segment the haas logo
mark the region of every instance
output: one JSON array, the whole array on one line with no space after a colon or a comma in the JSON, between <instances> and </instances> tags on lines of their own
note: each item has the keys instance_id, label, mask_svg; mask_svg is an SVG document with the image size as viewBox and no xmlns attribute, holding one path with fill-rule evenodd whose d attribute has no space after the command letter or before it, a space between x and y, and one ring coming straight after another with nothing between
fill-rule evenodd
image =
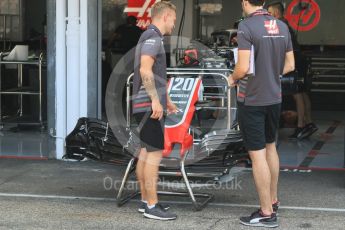
<instances>
[{"instance_id":1,"label":"haas logo","mask_svg":"<svg viewBox=\"0 0 345 230\"><path fill-rule=\"evenodd\" d=\"M320 7L315 0L293 0L287 8L285 17L289 22L290 26L294 29L298 31L309 31L315 28L319 23L321 19L321 11ZM300 7L303 2L304 7Z\"/></svg>"},{"instance_id":2,"label":"haas logo","mask_svg":"<svg viewBox=\"0 0 345 230\"><path fill-rule=\"evenodd\" d=\"M277 24L277 21L275 20L268 20L270 21L265 21L265 27L268 33L268 34L273 35L279 34L279 28Z\"/></svg>"},{"instance_id":3,"label":"haas logo","mask_svg":"<svg viewBox=\"0 0 345 230\"><path fill-rule=\"evenodd\" d=\"M128 0L128 4L124 11L129 16L134 16L138 19L137 26L138 26L144 29L151 23L151 7L156 3L162 1L160 0Z\"/></svg>"}]
</instances>

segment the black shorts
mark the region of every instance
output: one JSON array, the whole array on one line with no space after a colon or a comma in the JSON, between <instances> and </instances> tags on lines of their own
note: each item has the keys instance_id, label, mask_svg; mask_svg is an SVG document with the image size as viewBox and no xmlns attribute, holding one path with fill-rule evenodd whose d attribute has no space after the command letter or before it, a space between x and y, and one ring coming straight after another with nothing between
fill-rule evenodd
<instances>
[{"instance_id":1,"label":"black shorts","mask_svg":"<svg viewBox=\"0 0 345 230\"><path fill-rule=\"evenodd\" d=\"M141 148L146 148L146 152L151 152L160 151L164 149L164 117L160 120L153 119L149 116L151 116L151 112L149 112L149 114L144 113L140 113L134 114L135 119L137 123L139 126L139 136L141 143Z\"/></svg>"},{"instance_id":2,"label":"black shorts","mask_svg":"<svg viewBox=\"0 0 345 230\"><path fill-rule=\"evenodd\" d=\"M243 136L244 144L248 151L252 151L261 150L265 148L267 143L268 144L276 142L277 133L279 126L280 113L281 109L281 104L278 104L266 106L247 106L242 103L238 103L238 117L240 129Z\"/></svg>"}]
</instances>

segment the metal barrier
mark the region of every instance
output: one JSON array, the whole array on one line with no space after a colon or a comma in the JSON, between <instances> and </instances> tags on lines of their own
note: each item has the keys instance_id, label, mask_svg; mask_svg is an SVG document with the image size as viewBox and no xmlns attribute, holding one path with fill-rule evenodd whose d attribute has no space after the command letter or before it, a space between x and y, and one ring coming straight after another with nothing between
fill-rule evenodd
<instances>
[{"instance_id":1,"label":"metal barrier","mask_svg":"<svg viewBox=\"0 0 345 230\"><path fill-rule=\"evenodd\" d=\"M242 139L238 129L233 131L231 121L231 89L229 86L228 76L226 75L232 70L224 69L219 70L217 69L181 69L175 68L173 69L168 69L167 74L168 76L189 77L200 78L202 79L206 76L213 76L223 80L228 85L224 85L226 92L226 109L227 113L226 130L222 130L218 133L213 133L205 136L205 140L201 141L195 141L194 145L203 145L201 152L204 151L208 155L219 148L221 153L219 156L224 157L224 153L227 151L232 154L236 151L242 147ZM193 191L188 177L199 177L212 178L221 176L229 173L229 168L230 168L242 160L247 158L247 154L239 153L235 157L231 154L228 166L227 164L226 166L224 158L211 163L207 158L202 160L204 162L199 164L203 170L210 169L206 172L186 172L186 162L189 155L194 149L186 152L180 161L178 169L168 169L168 171L162 169L165 165L161 165L159 176L178 176L183 178L185 187L187 188L187 192L175 192L159 191L158 194L163 195L188 196L190 197L194 206L195 210L201 210L214 198L214 194L204 193L195 194ZM135 170L137 159L133 157L128 164L117 197L117 202L118 206L121 206L141 193L137 191L128 195L124 195L124 189L128 181L129 177ZM126 86L127 98L127 111L126 115L127 121L127 129L130 130L131 126L131 102L130 97L133 74L128 77ZM205 198L200 203L196 198ZM199 162L192 166L197 168ZM227 148L234 148L232 151ZM176 157L172 159L176 162Z\"/></svg>"},{"instance_id":2,"label":"metal barrier","mask_svg":"<svg viewBox=\"0 0 345 230\"><path fill-rule=\"evenodd\" d=\"M231 70L227 69L206 69L184 68L181 69L177 68L168 68L167 76L173 75L177 75L180 77L191 77L191 75L196 75L193 77L200 77L209 76L211 75L220 77L228 83L227 88L227 129L231 129L231 89L229 85L228 75L223 74L232 72ZM130 127L131 122L130 117L130 104L131 106L130 96L131 82L134 75L133 73L128 77L126 85L126 101L127 105L126 112L127 127ZM208 72L210 71L215 71L213 72ZM200 72L195 72L198 71Z\"/></svg>"}]
</instances>

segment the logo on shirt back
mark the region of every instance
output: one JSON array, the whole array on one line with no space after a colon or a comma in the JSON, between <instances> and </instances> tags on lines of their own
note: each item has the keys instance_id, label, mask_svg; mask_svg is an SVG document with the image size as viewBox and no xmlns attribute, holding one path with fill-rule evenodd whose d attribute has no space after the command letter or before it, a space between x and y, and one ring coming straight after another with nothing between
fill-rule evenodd
<instances>
[{"instance_id":1,"label":"logo on shirt back","mask_svg":"<svg viewBox=\"0 0 345 230\"><path fill-rule=\"evenodd\" d=\"M144 45L155 46L157 41L157 40L152 39L148 39L144 41ZM162 47L164 44L162 39L161 42Z\"/></svg>"},{"instance_id":2,"label":"logo on shirt back","mask_svg":"<svg viewBox=\"0 0 345 230\"><path fill-rule=\"evenodd\" d=\"M152 39L148 39L145 41L145 45L155 45L156 41L157 40Z\"/></svg>"},{"instance_id":3,"label":"logo on shirt back","mask_svg":"<svg viewBox=\"0 0 345 230\"><path fill-rule=\"evenodd\" d=\"M263 23L265 23L265 27L268 33L268 34L273 35L279 34L279 28L277 24L277 21L275 20L268 20Z\"/></svg>"}]
</instances>

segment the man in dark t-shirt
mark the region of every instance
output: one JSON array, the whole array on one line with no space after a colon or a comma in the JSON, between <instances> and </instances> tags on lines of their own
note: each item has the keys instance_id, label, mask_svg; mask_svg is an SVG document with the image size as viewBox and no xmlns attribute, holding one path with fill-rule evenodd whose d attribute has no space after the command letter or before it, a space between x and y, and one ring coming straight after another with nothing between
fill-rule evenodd
<instances>
[{"instance_id":1,"label":"man in dark t-shirt","mask_svg":"<svg viewBox=\"0 0 345 230\"><path fill-rule=\"evenodd\" d=\"M294 57L290 33L286 24L272 17L267 11L263 9L264 0L241 0L242 6L244 12L247 17L239 23L238 34L238 60L234 70L233 74L229 76L229 83L232 87L238 84L238 111L239 123L245 146L249 153L252 162L254 178L260 201L260 209L247 217L241 217L240 222L245 225L252 226L277 227L278 225L276 213L278 205L277 190L279 171L279 160L275 143L279 122L281 101L282 101L280 77L284 74L294 70Z\"/></svg>"},{"instance_id":2,"label":"man in dark t-shirt","mask_svg":"<svg viewBox=\"0 0 345 230\"><path fill-rule=\"evenodd\" d=\"M138 211L144 214L145 217L160 220L171 220L176 219L176 215L166 210L170 207L158 203L157 188L159 166L161 161L164 147L164 112L171 113L177 113L177 107L172 102L167 93L166 58L163 40L163 35L170 35L175 25L176 17L176 7L172 4L168 2L158 2L153 6L151 11L152 17L152 23L142 35L136 48L135 57L133 85L132 107L134 115L139 125L139 133L141 146L136 167L136 173L140 188L142 201Z\"/></svg>"},{"instance_id":3,"label":"man in dark t-shirt","mask_svg":"<svg viewBox=\"0 0 345 230\"><path fill-rule=\"evenodd\" d=\"M118 27L116 29L109 39L107 46L109 48L117 48L121 53L125 54L137 45L139 39L142 33L143 32L141 28L136 25L137 21L137 18L133 16L128 16L126 20L126 23L121 25Z\"/></svg>"},{"instance_id":4,"label":"man in dark t-shirt","mask_svg":"<svg viewBox=\"0 0 345 230\"><path fill-rule=\"evenodd\" d=\"M307 138L308 137L318 130L317 126L313 122L311 116L311 104L309 96L305 86L299 87L297 92L292 95L294 99L296 104L297 115L297 127L292 135L288 136L290 140ZM274 17L284 22L288 27L290 31L295 58L297 73L300 77L305 78L307 74L307 70L305 58L303 56L300 49L295 32L289 25L288 21L284 17L284 7L281 1L275 1L270 3L266 6L269 13Z\"/></svg>"}]
</instances>

